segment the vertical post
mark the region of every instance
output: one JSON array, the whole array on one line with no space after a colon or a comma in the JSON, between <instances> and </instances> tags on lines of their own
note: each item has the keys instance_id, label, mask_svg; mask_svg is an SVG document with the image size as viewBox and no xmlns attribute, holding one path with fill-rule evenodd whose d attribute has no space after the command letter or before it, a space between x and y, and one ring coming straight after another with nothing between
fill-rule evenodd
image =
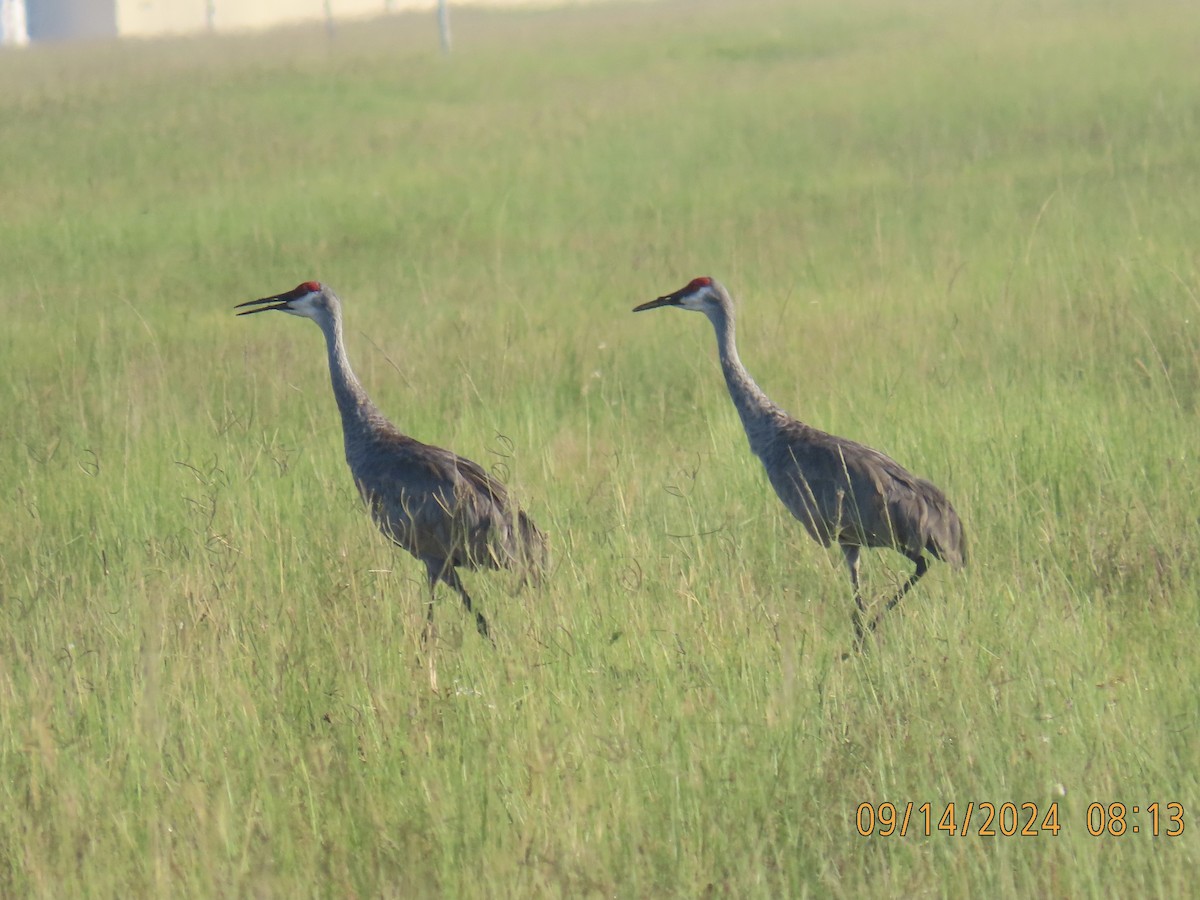
<instances>
[{"instance_id":1,"label":"vertical post","mask_svg":"<svg viewBox=\"0 0 1200 900\"><path fill-rule=\"evenodd\" d=\"M437 11L441 49L444 54L448 55L451 50L451 38L449 16L449 7L448 0L438 0L438 7Z\"/></svg>"},{"instance_id":2,"label":"vertical post","mask_svg":"<svg viewBox=\"0 0 1200 900\"><path fill-rule=\"evenodd\" d=\"M0 0L0 46L23 46L29 43L29 37L27 24L25 0Z\"/></svg>"}]
</instances>

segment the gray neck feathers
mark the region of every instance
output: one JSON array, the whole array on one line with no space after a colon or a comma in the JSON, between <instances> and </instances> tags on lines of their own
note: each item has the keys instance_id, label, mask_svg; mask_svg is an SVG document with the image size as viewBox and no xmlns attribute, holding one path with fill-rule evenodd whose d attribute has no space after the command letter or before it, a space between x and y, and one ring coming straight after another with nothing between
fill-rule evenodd
<instances>
[{"instance_id":1,"label":"gray neck feathers","mask_svg":"<svg viewBox=\"0 0 1200 900\"><path fill-rule=\"evenodd\" d=\"M782 412L764 393L754 381L739 358L735 340L735 325L732 310L719 308L708 313L715 330L721 366L731 398L746 431L752 449L758 454L774 433L773 425Z\"/></svg>"},{"instance_id":2,"label":"gray neck feathers","mask_svg":"<svg viewBox=\"0 0 1200 900\"><path fill-rule=\"evenodd\" d=\"M329 319L319 323L326 339L332 387L342 420L347 456L355 445L370 434L372 423L380 420L381 416L352 370L344 346L340 310L333 305Z\"/></svg>"}]
</instances>

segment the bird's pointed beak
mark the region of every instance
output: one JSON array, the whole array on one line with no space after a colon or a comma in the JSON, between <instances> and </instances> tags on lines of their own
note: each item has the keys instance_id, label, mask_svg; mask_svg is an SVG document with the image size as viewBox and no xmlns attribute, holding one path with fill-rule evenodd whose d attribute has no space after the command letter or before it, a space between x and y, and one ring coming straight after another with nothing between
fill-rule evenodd
<instances>
[{"instance_id":1,"label":"bird's pointed beak","mask_svg":"<svg viewBox=\"0 0 1200 900\"><path fill-rule=\"evenodd\" d=\"M246 307L256 307L237 313L238 316L274 310L289 311L292 291L287 293L245 302L237 305L234 309L242 309Z\"/></svg>"},{"instance_id":2,"label":"bird's pointed beak","mask_svg":"<svg viewBox=\"0 0 1200 900\"><path fill-rule=\"evenodd\" d=\"M680 301L680 291L675 293L659 297L635 307L632 311L637 312L670 305L679 305Z\"/></svg>"}]
</instances>

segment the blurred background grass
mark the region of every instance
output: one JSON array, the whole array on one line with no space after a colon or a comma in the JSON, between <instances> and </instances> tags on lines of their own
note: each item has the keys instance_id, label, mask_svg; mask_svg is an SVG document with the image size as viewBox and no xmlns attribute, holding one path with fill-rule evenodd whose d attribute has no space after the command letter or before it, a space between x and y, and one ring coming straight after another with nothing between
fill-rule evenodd
<instances>
[{"instance_id":1,"label":"blurred background grass","mask_svg":"<svg viewBox=\"0 0 1200 900\"><path fill-rule=\"evenodd\" d=\"M610 4L562 11L456 12L454 57L439 57L434 23L422 16L239 37L39 47L0 55L0 284L4 495L0 563L0 892L8 895L581 894L890 895L915 892L1185 895L1197 862L1196 833L1151 837L1146 804L1196 803L1197 482L1199 106L1198 21L1180 3L763 3ZM349 353L373 398L408 434L455 449L503 475L555 544L555 573L544 590L513 593L512 578L468 576L499 637L487 648L450 598L439 604L441 693L432 695L419 657L421 566L385 546L363 514L345 468L320 340L312 326L275 316L235 322L230 306L312 278L332 284L346 302ZM850 595L838 557L812 544L769 491L723 390L710 328L697 318L628 310L700 273L721 278L741 300L742 357L771 397L803 420L880 448L945 488L965 520L974 557L963 575L938 566L888 621L873 652L848 660ZM859 837L855 807L885 801L1060 803L1059 835ZM1090 802L1140 804L1140 834L1090 836L1085 815ZM864 565L869 590L882 596L907 573L900 557L876 552Z\"/></svg>"}]
</instances>

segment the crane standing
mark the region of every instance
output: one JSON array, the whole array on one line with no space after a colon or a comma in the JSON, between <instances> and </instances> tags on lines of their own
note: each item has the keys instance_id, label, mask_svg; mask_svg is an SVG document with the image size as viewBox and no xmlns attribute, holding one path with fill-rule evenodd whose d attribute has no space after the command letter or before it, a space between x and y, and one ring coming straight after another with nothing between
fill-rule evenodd
<instances>
[{"instance_id":1,"label":"crane standing","mask_svg":"<svg viewBox=\"0 0 1200 900\"><path fill-rule=\"evenodd\" d=\"M943 492L929 481L916 477L886 455L861 444L820 431L789 416L763 393L740 361L735 344L734 306L731 296L720 283L708 277L698 277L676 292L636 306L634 312L668 306L705 313L715 328L721 365L729 392L742 421L752 451L762 461L770 481L783 503L814 539L826 547L836 540L843 553L849 570L856 606L853 616L857 644L861 647L865 637L863 622L867 609L860 592L859 569L862 547L892 547L915 563L916 569L884 607L890 611L929 569L925 551L960 568L968 556L961 522ZM883 615L882 611L868 626L873 632Z\"/></svg>"},{"instance_id":2,"label":"crane standing","mask_svg":"<svg viewBox=\"0 0 1200 900\"><path fill-rule=\"evenodd\" d=\"M312 319L325 335L333 390L341 416L347 462L360 494L383 535L424 563L431 592L427 621L432 629L434 593L439 580L458 592L468 613L473 613L479 634L489 637L488 620L475 608L455 568L519 568L536 576L545 562L546 538L530 518L509 500L505 487L475 462L404 435L375 407L350 367L343 343L341 303L333 291L320 283L309 281L281 294L240 304L235 308L252 307L237 315L276 310Z\"/></svg>"}]
</instances>

